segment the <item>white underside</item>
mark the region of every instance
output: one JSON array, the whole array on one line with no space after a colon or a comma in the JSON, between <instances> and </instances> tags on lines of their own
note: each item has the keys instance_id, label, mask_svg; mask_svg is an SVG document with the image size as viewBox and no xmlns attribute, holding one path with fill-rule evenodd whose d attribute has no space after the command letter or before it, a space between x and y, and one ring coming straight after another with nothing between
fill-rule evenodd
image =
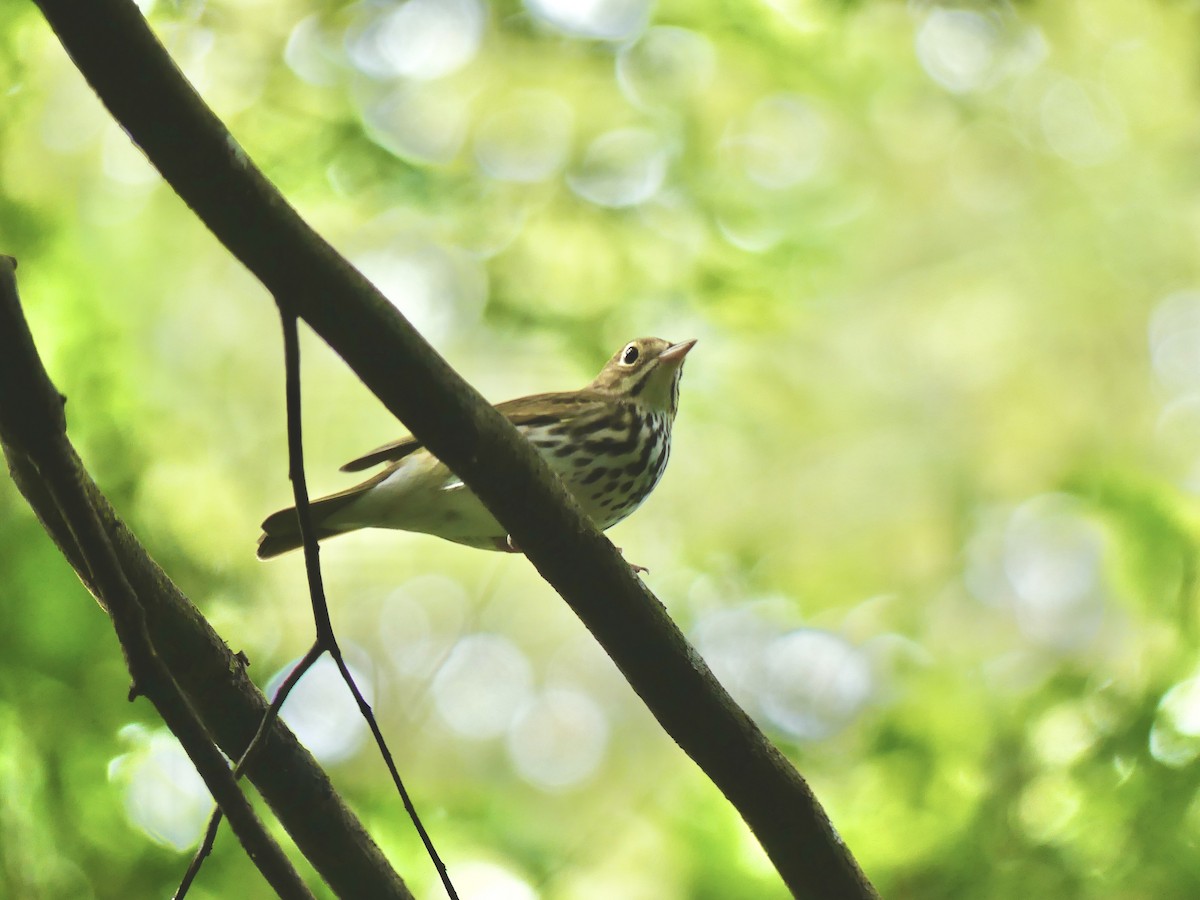
<instances>
[{"instance_id":1,"label":"white underside","mask_svg":"<svg viewBox=\"0 0 1200 900\"><path fill-rule=\"evenodd\" d=\"M494 549L496 541L506 538L506 532L473 493L441 463L425 451L418 451L400 462L395 471L373 488L329 518L329 524L347 529L377 527L432 534L455 542Z\"/></svg>"}]
</instances>

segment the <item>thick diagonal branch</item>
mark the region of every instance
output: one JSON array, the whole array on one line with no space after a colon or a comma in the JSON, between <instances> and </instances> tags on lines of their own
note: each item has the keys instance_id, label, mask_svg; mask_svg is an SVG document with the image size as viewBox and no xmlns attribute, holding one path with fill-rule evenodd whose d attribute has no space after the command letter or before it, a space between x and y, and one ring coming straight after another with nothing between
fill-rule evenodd
<instances>
[{"instance_id":1,"label":"thick diagonal branch","mask_svg":"<svg viewBox=\"0 0 1200 900\"><path fill-rule=\"evenodd\" d=\"M0 440L13 478L56 543L113 620L137 687L153 701L167 724L189 751L206 780L243 840L253 817L212 739L231 757L240 756L267 708L263 697L246 676L242 665L122 523L81 464L65 434L63 402L42 367L19 306L10 260L0 257ZM320 768L284 725L276 722L257 764L249 766L249 776L308 859L340 896L412 898L353 814L344 806ZM249 843L254 856L268 856L272 886L285 897L310 896L273 841Z\"/></svg>"},{"instance_id":2,"label":"thick diagonal branch","mask_svg":"<svg viewBox=\"0 0 1200 900\"><path fill-rule=\"evenodd\" d=\"M801 897L869 897L875 894L802 778L722 688L661 607L605 538L587 521L551 471L515 430L449 367L380 293L306 225L259 171L179 73L130 0L36 0L66 48L107 107L173 187L218 238L276 297L287 297L301 317L338 352L378 398L482 499L541 573L567 601L608 652L660 723L733 803L755 833L792 892Z\"/></svg>"}]
</instances>

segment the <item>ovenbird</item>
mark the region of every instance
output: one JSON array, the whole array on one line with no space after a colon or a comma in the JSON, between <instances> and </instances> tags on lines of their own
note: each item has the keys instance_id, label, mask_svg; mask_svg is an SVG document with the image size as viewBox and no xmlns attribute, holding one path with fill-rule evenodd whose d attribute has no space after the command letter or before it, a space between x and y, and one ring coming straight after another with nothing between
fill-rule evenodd
<instances>
[{"instance_id":1,"label":"ovenbird","mask_svg":"<svg viewBox=\"0 0 1200 900\"><path fill-rule=\"evenodd\" d=\"M496 407L536 447L598 528L605 530L632 513L657 485L669 457L672 424L676 415L683 362L695 340L673 343L655 338L642 338L628 343L610 359L593 382L582 390L534 395L501 403ZM504 529L466 485L416 439L408 436L347 463L341 470L354 473L385 462L387 467L362 484L311 502L312 521L319 539L369 527L426 533L469 546L504 551L517 550ZM263 560L301 546L296 509L291 508L274 513L265 520L256 555Z\"/></svg>"}]
</instances>

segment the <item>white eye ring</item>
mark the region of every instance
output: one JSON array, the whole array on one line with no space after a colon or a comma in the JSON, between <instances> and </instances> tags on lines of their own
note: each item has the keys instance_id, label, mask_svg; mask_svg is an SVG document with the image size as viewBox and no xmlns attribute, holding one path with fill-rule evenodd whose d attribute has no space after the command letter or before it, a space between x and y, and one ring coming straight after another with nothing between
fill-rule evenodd
<instances>
[{"instance_id":1,"label":"white eye ring","mask_svg":"<svg viewBox=\"0 0 1200 900\"><path fill-rule=\"evenodd\" d=\"M638 359L640 354L639 349L635 344L631 343L625 347L621 354L620 361L621 365L629 366L633 365Z\"/></svg>"}]
</instances>

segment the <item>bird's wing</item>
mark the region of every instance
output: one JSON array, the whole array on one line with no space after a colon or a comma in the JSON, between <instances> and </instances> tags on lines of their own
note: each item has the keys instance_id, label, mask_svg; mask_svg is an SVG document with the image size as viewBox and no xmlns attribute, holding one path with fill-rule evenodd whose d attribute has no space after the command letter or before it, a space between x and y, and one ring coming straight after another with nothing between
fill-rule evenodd
<instances>
[{"instance_id":1,"label":"bird's wing","mask_svg":"<svg viewBox=\"0 0 1200 900\"><path fill-rule=\"evenodd\" d=\"M339 471L350 472L362 471L383 462L396 462L424 446L417 439L410 436L406 437L381 446L341 466Z\"/></svg>"},{"instance_id":2,"label":"bird's wing","mask_svg":"<svg viewBox=\"0 0 1200 900\"><path fill-rule=\"evenodd\" d=\"M496 408L515 426L526 426L551 425L597 407L604 403L604 398L586 389L582 391L547 393L524 397L498 404Z\"/></svg>"},{"instance_id":3,"label":"bird's wing","mask_svg":"<svg viewBox=\"0 0 1200 900\"><path fill-rule=\"evenodd\" d=\"M519 398L498 404L495 408L516 426L548 425L602 403L604 399L586 390L582 391L542 394ZM413 436L405 437L381 446L343 465L340 470L346 472L358 472L382 463L394 463L422 448L424 444Z\"/></svg>"}]
</instances>

